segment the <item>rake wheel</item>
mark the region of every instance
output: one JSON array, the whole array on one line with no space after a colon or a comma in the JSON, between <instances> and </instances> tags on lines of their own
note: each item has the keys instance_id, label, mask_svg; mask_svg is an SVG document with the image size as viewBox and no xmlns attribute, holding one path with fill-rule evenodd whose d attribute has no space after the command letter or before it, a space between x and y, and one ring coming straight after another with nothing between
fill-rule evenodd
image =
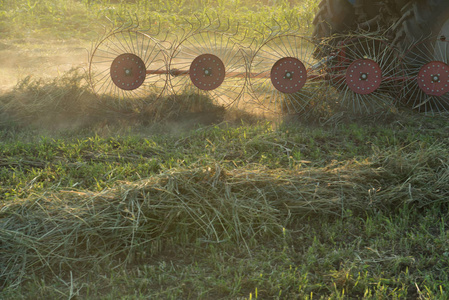
<instances>
[{"instance_id":1,"label":"rake wheel","mask_svg":"<svg viewBox=\"0 0 449 300\"><path fill-rule=\"evenodd\" d=\"M292 34L285 34L272 37L263 42L261 46L255 51L251 59L249 71L249 84L251 93L254 99L254 105L264 112L269 112L277 114L299 114L310 111L320 100L320 94L325 93L324 74L319 70L315 69L319 62L313 55L315 48L314 44L303 37Z\"/></svg>"},{"instance_id":2,"label":"rake wheel","mask_svg":"<svg viewBox=\"0 0 449 300\"><path fill-rule=\"evenodd\" d=\"M350 109L355 113L372 113L382 109L390 109L394 108L403 85L403 68L401 68L401 62L399 52L395 49L391 47L384 41L373 37L363 36L349 39L336 49L337 56L328 67L330 85L337 91L337 103L346 109Z\"/></svg>"},{"instance_id":3,"label":"rake wheel","mask_svg":"<svg viewBox=\"0 0 449 300\"><path fill-rule=\"evenodd\" d=\"M449 42L444 39L434 39L431 41L427 39L415 44L404 56L404 66L408 79L403 89L402 98L406 104L421 112L432 114L444 113L449 111Z\"/></svg>"},{"instance_id":4,"label":"rake wheel","mask_svg":"<svg viewBox=\"0 0 449 300\"><path fill-rule=\"evenodd\" d=\"M160 44L153 38L141 32L133 30L124 30L120 31L115 31L109 34L98 43L94 49L90 58L89 71L89 77L90 85L98 96L107 96L120 99L135 99L148 97L150 95L160 96L165 88L167 80L167 73L166 55L164 50Z\"/></svg>"},{"instance_id":5,"label":"rake wheel","mask_svg":"<svg viewBox=\"0 0 449 300\"><path fill-rule=\"evenodd\" d=\"M172 53L169 64L170 75L169 80L169 87L174 96L189 95L195 95L199 98L205 97L217 105L228 107L237 103L243 92L246 80L246 62L243 53L231 37L223 33L205 30L191 33L181 40Z\"/></svg>"}]
</instances>

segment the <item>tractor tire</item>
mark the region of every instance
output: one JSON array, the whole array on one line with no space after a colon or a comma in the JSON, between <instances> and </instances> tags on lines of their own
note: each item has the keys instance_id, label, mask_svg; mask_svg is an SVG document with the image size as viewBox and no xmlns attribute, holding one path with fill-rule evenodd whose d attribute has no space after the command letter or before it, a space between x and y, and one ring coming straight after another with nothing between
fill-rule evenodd
<instances>
[{"instance_id":1,"label":"tractor tire","mask_svg":"<svg viewBox=\"0 0 449 300\"><path fill-rule=\"evenodd\" d=\"M338 37L329 41L326 41L326 45L322 42L336 34L341 34L356 29L356 18L354 8L347 0L322 0L319 5L319 9L313 21L314 29L312 36L314 41L317 45L315 55L318 59L327 56L330 49L338 43Z\"/></svg>"},{"instance_id":2,"label":"tractor tire","mask_svg":"<svg viewBox=\"0 0 449 300\"><path fill-rule=\"evenodd\" d=\"M402 16L393 28L394 36L393 45L403 52L403 68L406 76L413 77L417 76L424 65L434 61L439 61L449 65L449 1L445 0L416 0L406 4L402 10ZM419 89L418 84L409 83L410 88L406 86L402 99L405 104L421 112L429 112L436 113L449 111L449 94L435 96Z\"/></svg>"},{"instance_id":3,"label":"tractor tire","mask_svg":"<svg viewBox=\"0 0 449 300\"><path fill-rule=\"evenodd\" d=\"M443 36L449 41L449 0L427 0L429 1L416 0L405 5L402 10L402 16L393 27L394 34L395 36L392 44L405 52L418 41L426 41L423 46L430 50L435 45L429 44L432 40L434 41ZM436 61L439 58L435 57ZM432 55L432 53L427 54Z\"/></svg>"}]
</instances>

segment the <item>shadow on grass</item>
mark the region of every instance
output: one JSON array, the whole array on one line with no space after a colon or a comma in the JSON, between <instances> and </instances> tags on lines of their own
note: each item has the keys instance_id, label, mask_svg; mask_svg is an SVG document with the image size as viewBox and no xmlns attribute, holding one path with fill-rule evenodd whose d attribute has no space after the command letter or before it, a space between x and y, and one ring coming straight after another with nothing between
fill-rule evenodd
<instances>
[{"instance_id":1,"label":"shadow on grass","mask_svg":"<svg viewBox=\"0 0 449 300\"><path fill-rule=\"evenodd\" d=\"M105 127L112 128L126 128L161 124L165 125L170 124L177 128L191 129L197 126L217 124L223 122L256 122L258 118L246 112L226 108L216 104L208 97L190 93L176 96L164 96L158 97L151 95L145 98L135 99L121 99L104 96L100 98L89 89L84 74L75 69L62 76L52 80L34 79L29 76L18 83L14 89L9 92L0 95L0 128L7 129L17 128L30 129L40 129L52 131L73 131L85 129L97 130Z\"/></svg>"}]
</instances>

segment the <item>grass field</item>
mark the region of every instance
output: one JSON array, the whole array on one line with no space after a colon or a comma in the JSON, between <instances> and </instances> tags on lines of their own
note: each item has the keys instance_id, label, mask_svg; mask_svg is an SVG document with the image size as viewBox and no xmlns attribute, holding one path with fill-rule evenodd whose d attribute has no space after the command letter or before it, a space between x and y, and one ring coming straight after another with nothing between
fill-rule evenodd
<instances>
[{"instance_id":1,"label":"grass field","mask_svg":"<svg viewBox=\"0 0 449 300\"><path fill-rule=\"evenodd\" d=\"M213 12L239 21L250 29L270 14L286 21L292 13L301 13L304 24L310 23L317 1L300 1L271 3L230 1L16 1L0 0L1 53L16 54L17 62L0 66L2 78L7 79L0 92L0 299L447 299L449 290L449 124L447 115L429 116L404 109L359 117L348 112L329 112L307 119L296 118L271 120L236 109L226 110L203 99L201 109L194 111L184 109L183 99L163 111L164 118L157 117L149 110L116 109L99 100L87 86L81 49L90 45L107 22L103 17L115 18L138 11L142 20L150 10L166 24L180 28L187 25L176 18L197 12L200 19ZM41 39L50 33L54 39L46 47ZM25 67L18 74L17 65ZM51 64L57 52L59 59Z\"/></svg>"}]
</instances>

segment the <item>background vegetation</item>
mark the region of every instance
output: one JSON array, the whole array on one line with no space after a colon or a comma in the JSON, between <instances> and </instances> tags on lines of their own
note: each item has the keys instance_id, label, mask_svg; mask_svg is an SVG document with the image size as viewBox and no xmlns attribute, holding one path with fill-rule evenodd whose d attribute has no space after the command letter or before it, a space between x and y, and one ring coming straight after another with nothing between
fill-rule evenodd
<instances>
[{"instance_id":1,"label":"background vegetation","mask_svg":"<svg viewBox=\"0 0 449 300\"><path fill-rule=\"evenodd\" d=\"M196 23L199 19L206 23L208 19L215 20L219 19L225 23L229 23L233 26L240 25L242 32L248 30L250 34L257 31L264 31L267 23L269 26L273 19L283 24L291 23L295 25L299 23L303 30L310 29L317 4L316 0L277 1L233 0L229 1L215 0L191 0L158 1L134 0L127 1L93 0L70 0L66 1L58 0L2 0L0 4L0 25L2 37L19 38L27 37L64 39L79 38L92 40L95 36L95 29L99 30L104 26L111 26L110 21L115 25L132 20L138 20L141 29L159 27L164 31L178 32L184 30L189 23Z\"/></svg>"},{"instance_id":2,"label":"background vegetation","mask_svg":"<svg viewBox=\"0 0 449 300\"><path fill-rule=\"evenodd\" d=\"M177 110L164 109L165 118L155 118L151 111L116 110L116 98L103 103L89 90L82 70L73 70L48 81L35 76L23 78L14 88L0 94L0 296L5 299L374 299L446 299L448 291L449 234L448 211L449 177L449 128L447 116L428 116L403 109L376 115L357 116L348 112L329 112L325 115L312 115L306 120L299 117L272 121L237 110L224 110L202 98L202 111L182 111L185 99L177 99ZM235 1L122 1L47 1L0 1L2 40L6 45L16 38L42 37L50 33L53 38L90 40L97 36L95 31L108 23L103 17L115 20L129 13L157 14L164 24L180 29L186 25L180 15L188 19L194 11L202 18L215 13L251 27L270 16L288 19L289 14L298 14L305 25L309 23L317 2L309 1L263 3L258 1L241 2Z\"/></svg>"}]
</instances>

